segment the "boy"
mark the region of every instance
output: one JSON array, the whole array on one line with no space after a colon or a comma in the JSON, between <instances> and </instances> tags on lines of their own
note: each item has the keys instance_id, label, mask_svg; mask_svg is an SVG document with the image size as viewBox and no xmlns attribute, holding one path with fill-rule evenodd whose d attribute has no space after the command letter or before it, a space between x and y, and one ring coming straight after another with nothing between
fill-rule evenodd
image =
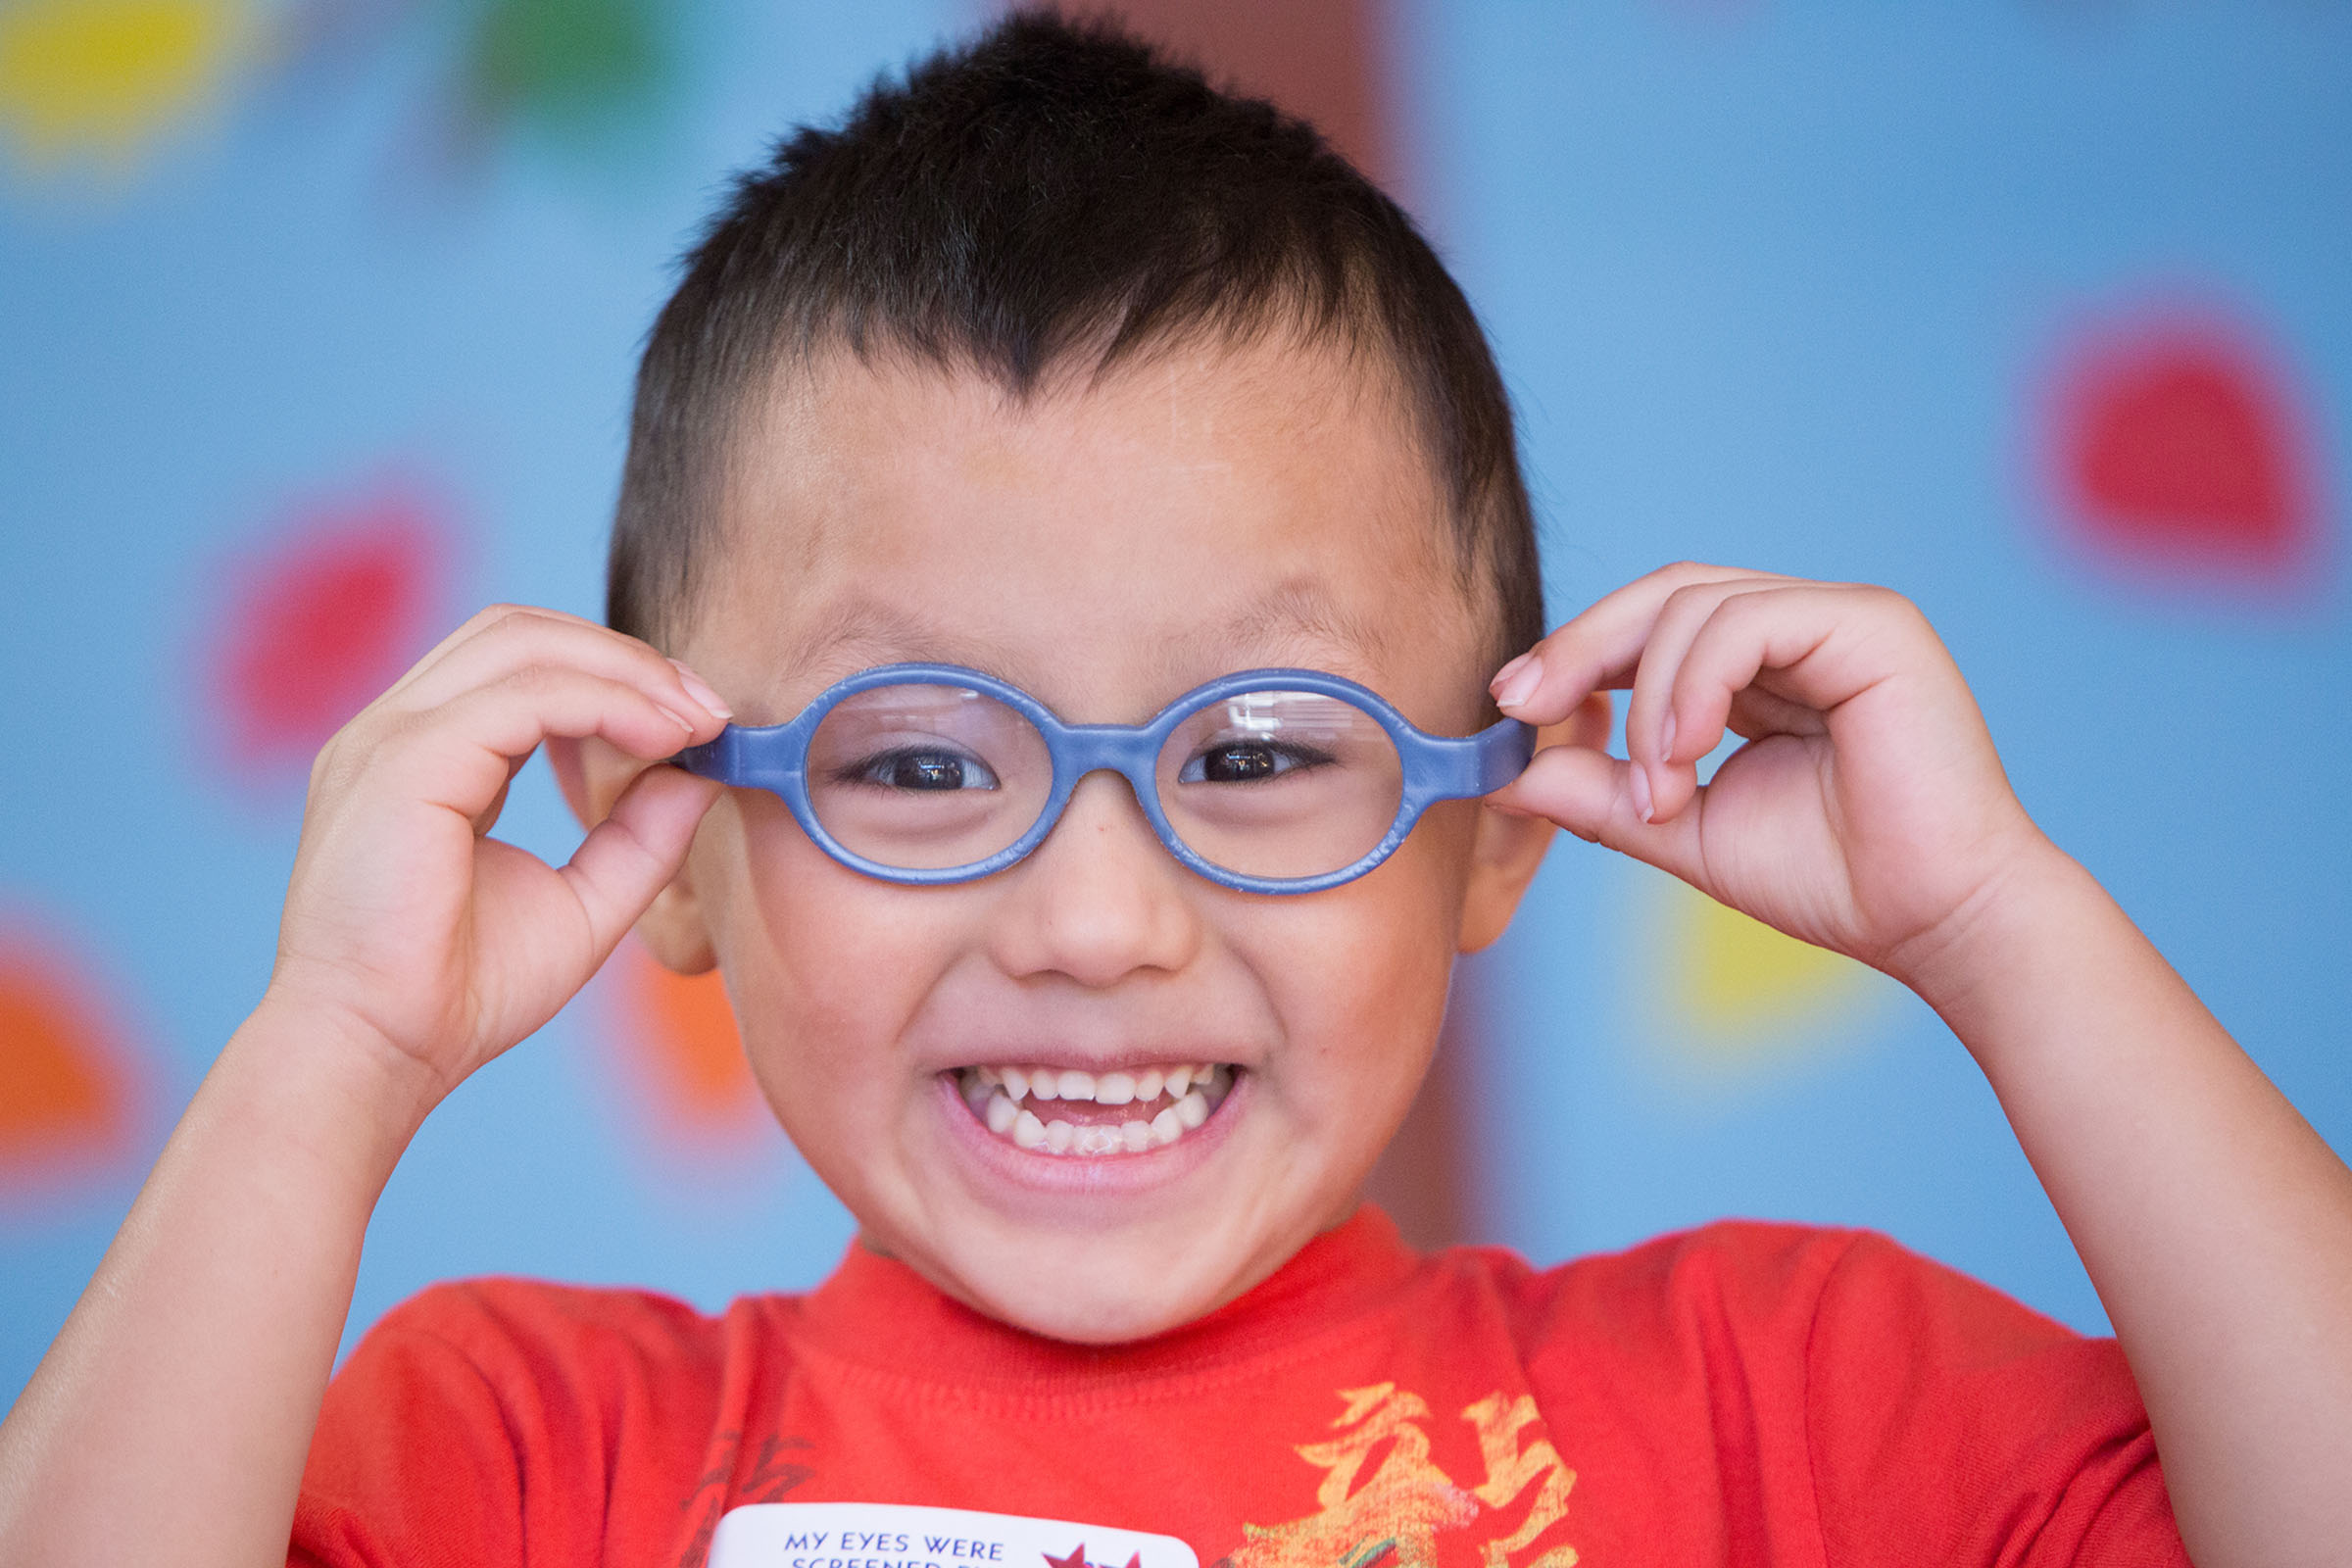
<instances>
[{"instance_id":1,"label":"boy","mask_svg":"<svg viewBox=\"0 0 2352 1568\"><path fill-rule=\"evenodd\" d=\"M1467 307L1401 215L1298 127L1103 35L1028 18L872 93L842 130L793 139L713 226L648 346L613 548L612 626L502 608L462 627L321 754L270 988L209 1077L86 1297L0 1435L0 1554L10 1565L120 1561L300 1561L1102 1565L1958 1561L2324 1563L2352 1542L2352 1180L2102 894L2022 815L1958 674L1915 611L1885 591L1679 565L1627 586L1544 637L1528 514L1500 386ZM1453 955L1499 933L1556 825L1669 868L1724 902L1897 974L1936 1005L1986 1069L2111 1310L2131 1364L1873 1237L1730 1224L1542 1274L1495 1252L1415 1259L1354 1196L1429 1060ZM436 1289L389 1316L326 1385L368 1207L422 1116L466 1074L552 1016L632 924L676 968L723 968L758 1080L794 1142L860 1220L860 1245L808 1298L747 1297L715 1321L651 1296L498 1281ZM513 772L543 743L590 832L561 870L488 837ZM1610 689L1628 689L1629 761L1606 757ZM1701 790L1693 769L1729 727L1750 740Z\"/></svg>"}]
</instances>

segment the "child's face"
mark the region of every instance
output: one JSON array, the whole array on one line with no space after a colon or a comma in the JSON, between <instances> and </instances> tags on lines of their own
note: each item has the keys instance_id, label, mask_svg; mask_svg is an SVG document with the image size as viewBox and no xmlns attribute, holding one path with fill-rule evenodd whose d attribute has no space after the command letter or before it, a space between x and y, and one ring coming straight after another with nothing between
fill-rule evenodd
<instances>
[{"instance_id":1,"label":"child's face","mask_svg":"<svg viewBox=\"0 0 2352 1568\"><path fill-rule=\"evenodd\" d=\"M986 1313L1060 1338L1104 1342L1160 1332L1235 1298L1342 1217L1413 1097L1438 1031L1453 954L1495 935L1542 853L1544 830L1463 802L1440 805L1386 864L1318 895L1277 897L1229 891L1183 869L1158 843L1122 778L1089 777L1047 843L1012 869L962 886L913 888L863 878L822 855L770 794L731 790L706 819L684 875L645 922L656 948L686 968L713 954L725 972L755 1073L793 1142L859 1219L864 1239ZM1365 683L1429 732L1466 735L1484 718L1487 630L1459 586L1438 479L1376 371L1338 353L1277 343L1172 348L1093 384L1014 403L985 379L926 368L867 368L843 355L747 423L728 506L726 564L678 650L753 724L787 720L833 681L878 662L932 661L974 665L1022 686L1069 721L1140 722L1202 680L1256 665L1319 667ZM1070 1121L1067 1152L1025 1148L1036 1128L990 1129L988 1102L1039 1067L1093 1076L1096 1099L1021 1100L1041 1125ZM1174 1071L1222 1066L1191 1107L1165 1087ZM1140 1152L1126 1121L1159 1122Z\"/></svg>"}]
</instances>

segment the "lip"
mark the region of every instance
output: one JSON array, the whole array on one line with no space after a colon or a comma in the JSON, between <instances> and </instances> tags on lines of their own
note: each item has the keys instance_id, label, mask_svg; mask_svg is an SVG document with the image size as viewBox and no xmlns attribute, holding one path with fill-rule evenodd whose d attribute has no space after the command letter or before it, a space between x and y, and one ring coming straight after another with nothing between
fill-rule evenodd
<instances>
[{"instance_id":1,"label":"lip","mask_svg":"<svg viewBox=\"0 0 2352 1568\"><path fill-rule=\"evenodd\" d=\"M1044 1197L1132 1198L1181 1183L1220 1149L1253 1093L1254 1074L1243 1069L1207 1120L1173 1144L1144 1152L1074 1157L1028 1152L989 1132L973 1114L958 1092L953 1071L935 1074L934 1105L946 1124L950 1146L970 1165L982 1188Z\"/></svg>"}]
</instances>

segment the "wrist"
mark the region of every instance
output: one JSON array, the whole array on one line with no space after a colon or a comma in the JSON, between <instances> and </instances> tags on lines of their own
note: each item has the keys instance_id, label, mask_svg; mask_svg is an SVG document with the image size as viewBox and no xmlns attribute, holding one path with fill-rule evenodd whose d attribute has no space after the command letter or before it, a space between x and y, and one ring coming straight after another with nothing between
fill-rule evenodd
<instances>
[{"instance_id":1,"label":"wrist","mask_svg":"<svg viewBox=\"0 0 2352 1568\"><path fill-rule=\"evenodd\" d=\"M288 1142L331 1178L356 1183L372 1200L425 1118L451 1087L427 1064L392 1046L376 1032L339 1009L271 990L233 1035L213 1069L231 1114L252 1119L255 1134Z\"/></svg>"},{"instance_id":2,"label":"wrist","mask_svg":"<svg viewBox=\"0 0 2352 1568\"><path fill-rule=\"evenodd\" d=\"M2085 869L2036 831L2029 831L1969 899L1935 928L1906 944L1886 969L1928 1003L1973 1050L1982 1033L1973 1025L2008 1003L2055 958L2061 962L2107 920L2123 920L2122 913Z\"/></svg>"}]
</instances>

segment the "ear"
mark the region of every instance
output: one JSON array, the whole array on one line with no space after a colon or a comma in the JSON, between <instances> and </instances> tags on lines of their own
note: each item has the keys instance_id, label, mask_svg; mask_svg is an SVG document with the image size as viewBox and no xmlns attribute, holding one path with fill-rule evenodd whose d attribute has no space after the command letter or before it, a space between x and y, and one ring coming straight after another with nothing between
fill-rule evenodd
<instances>
[{"instance_id":1,"label":"ear","mask_svg":"<svg viewBox=\"0 0 2352 1568\"><path fill-rule=\"evenodd\" d=\"M1558 830L1548 819L1485 808L1479 812L1472 865L1457 943L1460 952L1480 951L1501 936ZM1593 692L1562 722L1538 729L1538 749L1566 746L1605 750L1613 725L1613 703L1608 691Z\"/></svg>"},{"instance_id":2,"label":"ear","mask_svg":"<svg viewBox=\"0 0 2352 1568\"><path fill-rule=\"evenodd\" d=\"M544 746L564 797L584 829L602 822L627 786L649 765L593 736L582 739L551 737ZM691 857L675 878L659 893L636 926L636 934L662 964L679 974L701 974L715 967L715 955L692 889Z\"/></svg>"}]
</instances>

